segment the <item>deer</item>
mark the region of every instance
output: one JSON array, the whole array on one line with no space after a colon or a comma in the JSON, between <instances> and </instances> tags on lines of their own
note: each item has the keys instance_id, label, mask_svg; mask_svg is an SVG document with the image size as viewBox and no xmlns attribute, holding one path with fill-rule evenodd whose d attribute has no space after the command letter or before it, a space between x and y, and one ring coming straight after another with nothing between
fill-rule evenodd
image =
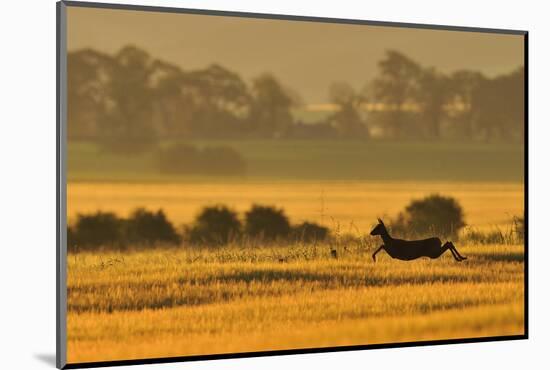
<instances>
[{"instance_id":1,"label":"deer","mask_svg":"<svg viewBox=\"0 0 550 370\"><path fill-rule=\"evenodd\" d=\"M384 243L372 255L373 261L376 262L376 254L383 250L385 250L391 258L407 261L415 260L421 257L428 257L432 259L436 259L449 249L457 263L467 259L460 254L452 242L447 241L443 246L440 239L436 237L420 240L407 240L395 239L390 236L382 220L378 218L378 223L371 232L370 235L375 236L380 236Z\"/></svg>"}]
</instances>

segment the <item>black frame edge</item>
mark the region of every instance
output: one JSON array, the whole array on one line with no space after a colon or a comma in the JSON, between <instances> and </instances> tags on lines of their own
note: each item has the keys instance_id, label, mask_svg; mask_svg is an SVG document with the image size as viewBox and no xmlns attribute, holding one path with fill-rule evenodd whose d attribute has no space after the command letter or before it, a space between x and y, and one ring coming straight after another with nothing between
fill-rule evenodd
<instances>
[{"instance_id":1,"label":"black frame edge","mask_svg":"<svg viewBox=\"0 0 550 370\"><path fill-rule=\"evenodd\" d=\"M364 345L314 348L282 350L250 352L219 354L155 358L124 360L91 362L81 363L67 363L63 369L74 369L137 365L185 362L213 360L234 359L256 357L266 357L286 355L313 354L317 353L338 352L344 352L374 349L383 349L434 346L435 345L466 344L518 340L523 340L527 339L527 335L512 335L504 336L441 340L413 342L404 342Z\"/></svg>"},{"instance_id":2,"label":"black frame edge","mask_svg":"<svg viewBox=\"0 0 550 370\"><path fill-rule=\"evenodd\" d=\"M528 146L529 138L529 34L527 31L523 37L523 58L524 73L523 78L524 88L524 112L523 123L524 131L523 136L524 142L523 146L524 154L524 161L523 168L524 172L523 185L523 217L524 229L523 244L525 257L523 262L524 269L523 273L524 285L523 292L524 290L524 316L523 314L525 338L529 338L529 144Z\"/></svg>"},{"instance_id":3,"label":"black frame edge","mask_svg":"<svg viewBox=\"0 0 550 370\"><path fill-rule=\"evenodd\" d=\"M156 6L89 2L66 0L61 1L68 6L114 10L123 10L157 12L218 16L279 20L299 21L323 23L330 23L363 25L423 29L449 31L492 33L514 35L523 35L528 32L525 30L501 29L464 26L440 25L434 25L430 24L387 21L363 20L356 19L293 15L261 13L234 11L197 9L189 8L181 8L162 6Z\"/></svg>"}]
</instances>

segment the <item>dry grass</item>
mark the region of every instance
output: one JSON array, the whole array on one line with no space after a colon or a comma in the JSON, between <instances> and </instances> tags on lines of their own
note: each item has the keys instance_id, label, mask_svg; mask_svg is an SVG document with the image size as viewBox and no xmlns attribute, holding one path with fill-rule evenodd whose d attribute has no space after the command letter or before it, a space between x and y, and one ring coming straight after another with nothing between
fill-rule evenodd
<instances>
[{"instance_id":1,"label":"dry grass","mask_svg":"<svg viewBox=\"0 0 550 370\"><path fill-rule=\"evenodd\" d=\"M370 259L373 243L348 247L339 246L339 259L331 259L328 245L303 245L248 249L233 245L220 250L163 250L122 254L110 253L84 253L69 256L68 279L68 362L78 362L299 348L519 334L523 334L523 247L506 245L457 245L462 254L470 258L459 264L448 254L437 260L397 261L381 254L376 264Z\"/></svg>"}]
</instances>

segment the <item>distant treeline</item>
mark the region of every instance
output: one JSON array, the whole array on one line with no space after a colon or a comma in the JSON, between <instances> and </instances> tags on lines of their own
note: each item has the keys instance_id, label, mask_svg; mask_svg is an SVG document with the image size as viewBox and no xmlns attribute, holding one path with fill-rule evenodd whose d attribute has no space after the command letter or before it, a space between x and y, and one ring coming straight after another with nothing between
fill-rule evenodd
<instances>
[{"instance_id":1,"label":"distant treeline","mask_svg":"<svg viewBox=\"0 0 550 370\"><path fill-rule=\"evenodd\" d=\"M366 81L363 91L356 91L346 83L336 83L328 87L328 96L335 110L317 122L304 123L294 117L292 111L302 103L297 93L284 85L273 75L266 74L256 77L249 85L236 73L220 65L215 64L201 70L186 70L172 63L155 58L139 47L125 46L112 56L88 48L68 53L68 134L70 139L88 139L100 142L104 148L117 152L136 152L152 148L158 138L196 139L229 138L340 138L369 139L376 130L377 135L390 138L425 138L456 137L481 140L498 139L516 140L523 138L524 96L524 67L492 79L474 70L463 70L445 74L433 68L422 66L399 52L389 50L379 64L379 74L373 81Z\"/></svg>"},{"instance_id":2,"label":"distant treeline","mask_svg":"<svg viewBox=\"0 0 550 370\"><path fill-rule=\"evenodd\" d=\"M128 218L122 218L110 212L98 212L91 214L79 214L74 224L68 227L67 234L68 249L75 252L103 248L114 248L121 249L145 247L155 247L160 245L221 246L229 243L262 245L275 242L284 244L330 242L341 244L342 237L337 226L332 235L326 226L306 221L295 225L291 224L283 209L262 205L253 205L242 217L226 206L218 205L203 208L191 224L185 225L178 230L167 218L162 210L154 212L139 208L132 212ZM466 225L462 208L454 198L434 194L421 199L412 200L396 218L388 221L392 235L411 239L432 236L457 240L459 233ZM462 240L483 244L487 243L510 244L523 242L525 230L524 217L514 217L509 230L496 229L489 232L481 232L470 229L460 236ZM347 235L348 242L354 238Z\"/></svg>"},{"instance_id":3,"label":"distant treeline","mask_svg":"<svg viewBox=\"0 0 550 370\"><path fill-rule=\"evenodd\" d=\"M75 224L67 228L67 243L69 251L77 251L90 250L101 248L114 248L121 249L141 247L151 247L161 245L178 245L182 243L192 245L220 246L232 242L247 240L252 240L265 243L274 242L305 242L309 243L325 240L329 235L329 230L325 227L312 222L303 222L299 224L292 225L282 209L269 206L254 205L245 214L243 223L236 212L222 205L203 208L192 224L183 226L180 231L167 219L162 209L155 212L140 208L132 212L128 218L122 218L113 213L99 211L92 214L78 214Z\"/></svg>"}]
</instances>

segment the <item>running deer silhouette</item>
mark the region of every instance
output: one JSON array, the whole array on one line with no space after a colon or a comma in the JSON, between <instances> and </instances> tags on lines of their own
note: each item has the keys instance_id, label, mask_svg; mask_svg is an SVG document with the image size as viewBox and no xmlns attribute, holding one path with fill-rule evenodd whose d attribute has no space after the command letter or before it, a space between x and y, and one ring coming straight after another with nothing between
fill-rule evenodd
<instances>
[{"instance_id":1,"label":"running deer silhouette","mask_svg":"<svg viewBox=\"0 0 550 370\"><path fill-rule=\"evenodd\" d=\"M391 238L382 220L378 218L379 224L369 233L374 236L380 235L384 243L373 253L372 258L376 263L376 254L384 249L392 258L408 261L423 257L427 257L435 259L441 256L445 251L450 250L455 260L460 262L468 258L460 255L458 251L452 242L446 242L443 246L440 239L436 237L422 240L413 240L411 241Z\"/></svg>"}]
</instances>

